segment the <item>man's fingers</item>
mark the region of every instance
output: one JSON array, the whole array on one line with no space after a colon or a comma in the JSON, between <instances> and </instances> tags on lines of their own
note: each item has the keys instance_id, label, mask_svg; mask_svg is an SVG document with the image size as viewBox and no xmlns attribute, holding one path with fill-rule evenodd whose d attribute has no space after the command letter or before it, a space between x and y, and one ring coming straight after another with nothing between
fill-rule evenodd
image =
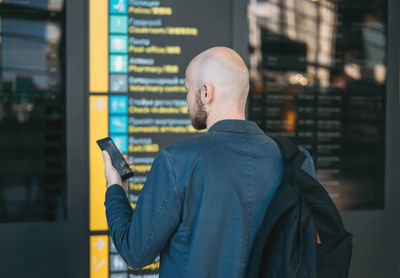
<instances>
[{"instance_id":1,"label":"man's fingers","mask_svg":"<svg viewBox=\"0 0 400 278\"><path fill-rule=\"evenodd\" d=\"M126 154L122 154L124 153L120 150L119 151L123 156L126 161L128 158Z\"/></svg>"},{"instance_id":2,"label":"man's fingers","mask_svg":"<svg viewBox=\"0 0 400 278\"><path fill-rule=\"evenodd\" d=\"M123 155L124 158L128 164L128 165L132 166L130 165L133 165L133 162L129 160L128 159L127 155Z\"/></svg>"},{"instance_id":3,"label":"man's fingers","mask_svg":"<svg viewBox=\"0 0 400 278\"><path fill-rule=\"evenodd\" d=\"M108 167L112 165L110 156L109 155L107 151L103 151L102 153L103 157L103 160L106 167Z\"/></svg>"}]
</instances>

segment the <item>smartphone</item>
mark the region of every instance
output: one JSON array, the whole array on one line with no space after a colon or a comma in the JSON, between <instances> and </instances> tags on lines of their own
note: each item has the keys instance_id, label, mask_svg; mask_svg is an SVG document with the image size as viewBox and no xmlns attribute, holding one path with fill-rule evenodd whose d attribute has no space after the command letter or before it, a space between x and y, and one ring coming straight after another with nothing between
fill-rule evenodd
<instances>
[{"instance_id":1,"label":"smartphone","mask_svg":"<svg viewBox=\"0 0 400 278\"><path fill-rule=\"evenodd\" d=\"M126 161L110 137L106 137L106 138L96 141L101 150L104 151L104 150L108 152L110 156L113 165L120 175L122 180L125 180L133 176L134 176L134 174Z\"/></svg>"}]
</instances>

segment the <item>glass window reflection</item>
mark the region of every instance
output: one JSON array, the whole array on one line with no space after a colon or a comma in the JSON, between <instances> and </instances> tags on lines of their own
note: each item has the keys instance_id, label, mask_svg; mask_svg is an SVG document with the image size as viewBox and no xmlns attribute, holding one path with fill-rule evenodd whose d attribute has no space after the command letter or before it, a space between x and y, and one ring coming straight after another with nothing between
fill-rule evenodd
<instances>
[{"instance_id":1,"label":"glass window reflection","mask_svg":"<svg viewBox=\"0 0 400 278\"><path fill-rule=\"evenodd\" d=\"M66 215L65 122L65 89L64 78L65 50L63 1L25 1L20 3L16 1L3 1L0 5L0 164L0 222L41 221L62 221L66 219Z\"/></svg>"},{"instance_id":2,"label":"glass window reflection","mask_svg":"<svg viewBox=\"0 0 400 278\"><path fill-rule=\"evenodd\" d=\"M308 149L314 158L320 180L331 195L340 209L370 209L383 208L384 192L385 93L386 87L386 51L387 1L370 0L366 1L356 0L250 0L248 7L248 13L250 32L250 67L251 87L249 99L249 119L256 121L270 136L285 136L293 138L299 144Z\"/></svg>"}]
</instances>

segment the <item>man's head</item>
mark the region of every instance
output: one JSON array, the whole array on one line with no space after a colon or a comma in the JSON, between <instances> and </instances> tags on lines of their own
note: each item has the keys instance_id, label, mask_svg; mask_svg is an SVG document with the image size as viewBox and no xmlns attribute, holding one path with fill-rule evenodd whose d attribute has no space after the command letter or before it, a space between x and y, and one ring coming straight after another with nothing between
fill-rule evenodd
<instances>
[{"instance_id":1,"label":"man's head","mask_svg":"<svg viewBox=\"0 0 400 278\"><path fill-rule=\"evenodd\" d=\"M199 54L191 61L186 70L186 80L185 84L188 91L186 98L189 110L189 114L193 127L199 130L207 127L207 122L231 118L239 118L240 115L244 115L245 106L249 88L249 76L247 68L241 57L233 50L225 47L224 47L213 47Z\"/></svg>"}]
</instances>

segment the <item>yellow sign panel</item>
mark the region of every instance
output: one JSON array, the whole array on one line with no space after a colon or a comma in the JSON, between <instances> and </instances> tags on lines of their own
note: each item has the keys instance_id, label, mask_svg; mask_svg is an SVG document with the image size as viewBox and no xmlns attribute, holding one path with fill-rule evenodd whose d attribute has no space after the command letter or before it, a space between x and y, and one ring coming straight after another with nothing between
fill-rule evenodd
<instances>
[{"instance_id":1,"label":"yellow sign panel","mask_svg":"<svg viewBox=\"0 0 400 278\"><path fill-rule=\"evenodd\" d=\"M101 235L99 236L90 236L90 278L109 278L109 247L108 240L109 240L107 235Z\"/></svg>"},{"instance_id":2,"label":"yellow sign panel","mask_svg":"<svg viewBox=\"0 0 400 278\"><path fill-rule=\"evenodd\" d=\"M90 224L89 226L91 231L103 231L108 229L105 213L105 208L104 204L106 188L106 182L104 174L104 165L101 151L96 142L98 140L108 136L108 96L89 96L89 147L90 187L89 194Z\"/></svg>"},{"instance_id":3,"label":"yellow sign panel","mask_svg":"<svg viewBox=\"0 0 400 278\"><path fill-rule=\"evenodd\" d=\"M109 36L108 31L108 0L90 0L89 3L89 92L107 93L108 89L108 40Z\"/></svg>"}]
</instances>

